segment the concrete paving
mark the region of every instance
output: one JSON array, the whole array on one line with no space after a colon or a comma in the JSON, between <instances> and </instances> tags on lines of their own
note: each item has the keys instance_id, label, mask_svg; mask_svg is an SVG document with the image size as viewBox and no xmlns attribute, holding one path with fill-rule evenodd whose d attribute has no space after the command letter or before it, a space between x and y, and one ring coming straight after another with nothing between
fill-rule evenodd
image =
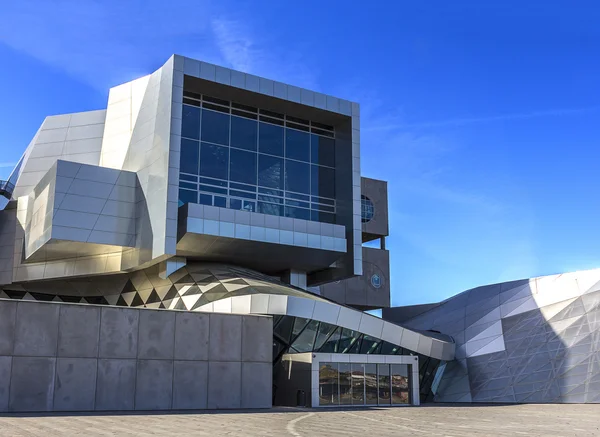
<instances>
[{"instance_id":1,"label":"concrete paving","mask_svg":"<svg viewBox=\"0 0 600 437\"><path fill-rule=\"evenodd\" d=\"M88 436L92 435L115 436L177 436L181 435L206 436L292 436L296 437L339 436L551 436L600 436L600 405L473 405L436 405L413 408L331 409L326 410L281 408L253 411L227 411L148 413L92 413L35 415L31 414L0 415L0 436Z\"/></svg>"}]
</instances>

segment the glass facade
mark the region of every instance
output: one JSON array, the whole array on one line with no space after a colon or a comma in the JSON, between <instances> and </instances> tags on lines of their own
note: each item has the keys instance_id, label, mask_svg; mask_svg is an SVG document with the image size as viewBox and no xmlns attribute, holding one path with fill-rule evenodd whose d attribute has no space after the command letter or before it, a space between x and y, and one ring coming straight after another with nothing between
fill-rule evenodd
<instances>
[{"instance_id":1,"label":"glass facade","mask_svg":"<svg viewBox=\"0 0 600 437\"><path fill-rule=\"evenodd\" d=\"M319 405L341 406L358 405L397 405L410 404L410 386L408 378L411 369L411 365L401 364L378 364L321 362L319 366Z\"/></svg>"},{"instance_id":2,"label":"glass facade","mask_svg":"<svg viewBox=\"0 0 600 437\"><path fill-rule=\"evenodd\" d=\"M296 317L279 315L273 318L273 356L274 364L278 363L283 355L287 353L317 352L390 355L408 355L419 356L419 387L422 402L433 399L431 389L440 361L388 342L348 329L323 322ZM384 396L388 404L405 403L409 398L409 372L407 366L393 365L390 372L384 375L383 387L385 391L390 382L391 388L385 393L380 390L380 375L376 364L360 364L364 367L363 376L356 380L355 374L359 369L344 369L344 375L351 375L350 387L356 384L365 386L364 394L366 404L377 404L381 402L380 397ZM355 393L350 398L356 399Z\"/></svg>"},{"instance_id":3,"label":"glass facade","mask_svg":"<svg viewBox=\"0 0 600 437\"><path fill-rule=\"evenodd\" d=\"M335 223L336 204L335 175L335 135L333 127L321 124L184 91L180 169L179 204L197 203L316 221Z\"/></svg>"},{"instance_id":4,"label":"glass facade","mask_svg":"<svg viewBox=\"0 0 600 437\"><path fill-rule=\"evenodd\" d=\"M367 197L363 195L361 195L361 219L362 223L367 223L373 218L374 214L374 206L371 200Z\"/></svg>"}]
</instances>

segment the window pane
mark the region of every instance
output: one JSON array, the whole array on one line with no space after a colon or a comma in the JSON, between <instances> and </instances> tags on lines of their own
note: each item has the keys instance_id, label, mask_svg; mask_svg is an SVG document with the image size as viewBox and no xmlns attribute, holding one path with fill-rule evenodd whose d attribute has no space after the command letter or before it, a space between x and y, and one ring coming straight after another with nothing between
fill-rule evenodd
<instances>
[{"instance_id":1,"label":"window pane","mask_svg":"<svg viewBox=\"0 0 600 437\"><path fill-rule=\"evenodd\" d=\"M285 207L285 217L289 217L301 219L306 220L310 220L310 211L311 210L307 209L292 207Z\"/></svg>"},{"instance_id":2,"label":"window pane","mask_svg":"<svg viewBox=\"0 0 600 437\"><path fill-rule=\"evenodd\" d=\"M409 378L408 365L404 364L392 364L392 404L407 404L409 400Z\"/></svg>"},{"instance_id":3,"label":"window pane","mask_svg":"<svg viewBox=\"0 0 600 437\"><path fill-rule=\"evenodd\" d=\"M316 164L325 165L332 167L336 166L335 165L335 143L334 139L311 134L311 162Z\"/></svg>"},{"instance_id":4,"label":"window pane","mask_svg":"<svg viewBox=\"0 0 600 437\"><path fill-rule=\"evenodd\" d=\"M204 109L202 111L202 124L201 135L202 141L206 141L219 144L229 145L229 127L230 115Z\"/></svg>"},{"instance_id":5,"label":"window pane","mask_svg":"<svg viewBox=\"0 0 600 437\"><path fill-rule=\"evenodd\" d=\"M285 160L285 190L292 191L300 193L309 194L310 190L310 165L303 163L289 160Z\"/></svg>"},{"instance_id":6,"label":"window pane","mask_svg":"<svg viewBox=\"0 0 600 437\"><path fill-rule=\"evenodd\" d=\"M301 332L306 326L309 322L311 320L305 318L297 317L296 319L295 317L294 325L292 333L292 340L294 340Z\"/></svg>"},{"instance_id":7,"label":"window pane","mask_svg":"<svg viewBox=\"0 0 600 437\"><path fill-rule=\"evenodd\" d=\"M336 223L334 214L328 213L312 210L311 213L311 220L313 221L317 221L321 222L334 224Z\"/></svg>"},{"instance_id":8,"label":"window pane","mask_svg":"<svg viewBox=\"0 0 600 437\"><path fill-rule=\"evenodd\" d=\"M378 364L378 372L379 376L378 381L378 392L379 404L391 404L390 378L390 364Z\"/></svg>"},{"instance_id":9,"label":"window pane","mask_svg":"<svg viewBox=\"0 0 600 437\"><path fill-rule=\"evenodd\" d=\"M238 199L230 199L230 209L242 210L242 201Z\"/></svg>"},{"instance_id":10,"label":"window pane","mask_svg":"<svg viewBox=\"0 0 600 437\"><path fill-rule=\"evenodd\" d=\"M377 368L377 364L365 364L365 374L366 396L366 405L377 405L378 401L378 389Z\"/></svg>"},{"instance_id":11,"label":"window pane","mask_svg":"<svg viewBox=\"0 0 600 437\"><path fill-rule=\"evenodd\" d=\"M284 181L283 174L283 159L259 154L258 157L259 161L258 172L258 185L264 187L280 189L284 189L283 182Z\"/></svg>"},{"instance_id":12,"label":"window pane","mask_svg":"<svg viewBox=\"0 0 600 437\"><path fill-rule=\"evenodd\" d=\"M214 206L225 208L226 206L226 198L224 197L218 196L214 196Z\"/></svg>"},{"instance_id":13,"label":"window pane","mask_svg":"<svg viewBox=\"0 0 600 437\"><path fill-rule=\"evenodd\" d=\"M319 322L315 320L311 320L303 331L294 342L292 346L296 351L301 352L311 352L314 346L315 338Z\"/></svg>"},{"instance_id":14,"label":"window pane","mask_svg":"<svg viewBox=\"0 0 600 437\"><path fill-rule=\"evenodd\" d=\"M179 206L180 206L187 203L195 203L199 202L197 198L198 194L196 191L192 191L183 189L179 189Z\"/></svg>"},{"instance_id":15,"label":"window pane","mask_svg":"<svg viewBox=\"0 0 600 437\"><path fill-rule=\"evenodd\" d=\"M200 108L192 106L187 105L183 105L182 116L182 137L192 138L198 140L200 135Z\"/></svg>"},{"instance_id":16,"label":"window pane","mask_svg":"<svg viewBox=\"0 0 600 437\"><path fill-rule=\"evenodd\" d=\"M202 194L200 194L200 201L199 203L203 205L212 205L212 195Z\"/></svg>"},{"instance_id":17,"label":"window pane","mask_svg":"<svg viewBox=\"0 0 600 437\"><path fill-rule=\"evenodd\" d=\"M283 216L283 206L269 203L262 202L258 202L258 212L260 213L272 215Z\"/></svg>"},{"instance_id":18,"label":"window pane","mask_svg":"<svg viewBox=\"0 0 600 437\"><path fill-rule=\"evenodd\" d=\"M319 405L339 405L338 392L338 363L330 363L322 362L319 366Z\"/></svg>"},{"instance_id":19,"label":"window pane","mask_svg":"<svg viewBox=\"0 0 600 437\"><path fill-rule=\"evenodd\" d=\"M229 158L228 160L229 148L203 143L201 144L200 163L200 175L210 177L227 180L228 172L227 170Z\"/></svg>"},{"instance_id":20,"label":"window pane","mask_svg":"<svg viewBox=\"0 0 600 437\"><path fill-rule=\"evenodd\" d=\"M365 364L358 364L354 363L352 366L352 405L363 405L365 402L364 396L365 380Z\"/></svg>"},{"instance_id":21,"label":"window pane","mask_svg":"<svg viewBox=\"0 0 600 437\"><path fill-rule=\"evenodd\" d=\"M231 116L231 146L252 151L257 151L258 126L256 121L234 116Z\"/></svg>"},{"instance_id":22,"label":"window pane","mask_svg":"<svg viewBox=\"0 0 600 437\"><path fill-rule=\"evenodd\" d=\"M348 353L351 347L356 343L359 338L361 334L357 331L350 330L343 328L338 348L338 353Z\"/></svg>"},{"instance_id":23,"label":"window pane","mask_svg":"<svg viewBox=\"0 0 600 437\"><path fill-rule=\"evenodd\" d=\"M310 138L308 133L287 128L286 131L285 156L287 158L309 162L310 148Z\"/></svg>"},{"instance_id":24,"label":"window pane","mask_svg":"<svg viewBox=\"0 0 600 437\"><path fill-rule=\"evenodd\" d=\"M248 201L244 200L243 203L243 208L245 211L254 212L256 211L256 202L252 201Z\"/></svg>"},{"instance_id":25,"label":"window pane","mask_svg":"<svg viewBox=\"0 0 600 437\"><path fill-rule=\"evenodd\" d=\"M363 339L360 351L361 354L370 354L374 353L378 345L380 340L376 339L376 338L365 335Z\"/></svg>"},{"instance_id":26,"label":"window pane","mask_svg":"<svg viewBox=\"0 0 600 437\"><path fill-rule=\"evenodd\" d=\"M235 149L230 149L230 175L229 179L233 181L255 185L257 181L257 154L253 152L249 152Z\"/></svg>"},{"instance_id":27,"label":"window pane","mask_svg":"<svg viewBox=\"0 0 600 437\"><path fill-rule=\"evenodd\" d=\"M342 328L338 327L332 335L326 341L322 346L319 351L320 352L329 353L333 353L337 352L338 348L338 343L341 333Z\"/></svg>"},{"instance_id":28,"label":"window pane","mask_svg":"<svg viewBox=\"0 0 600 437\"><path fill-rule=\"evenodd\" d=\"M280 321L274 329L274 335L280 337L286 344L290 342L290 338L292 334L292 329L294 324L295 318L288 316L283 316Z\"/></svg>"},{"instance_id":29,"label":"window pane","mask_svg":"<svg viewBox=\"0 0 600 437\"><path fill-rule=\"evenodd\" d=\"M337 326L322 322L319 328L315 344L315 350L319 350L335 330Z\"/></svg>"},{"instance_id":30,"label":"window pane","mask_svg":"<svg viewBox=\"0 0 600 437\"><path fill-rule=\"evenodd\" d=\"M284 131L282 127L261 122L259 125L259 152L279 156L283 156L284 148Z\"/></svg>"},{"instance_id":31,"label":"window pane","mask_svg":"<svg viewBox=\"0 0 600 437\"><path fill-rule=\"evenodd\" d=\"M329 168L311 165L311 194L323 197L335 198L335 170Z\"/></svg>"},{"instance_id":32,"label":"window pane","mask_svg":"<svg viewBox=\"0 0 600 437\"><path fill-rule=\"evenodd\" d=\"M352 378L351 373L351 367L350 363L339 363L339 375L340 397L340 405L352 405L352 386L351 382Z\"/></svg>"},{"instance_id":33,"label":"window pane","mask_svg":"<svg viewBox=\"0 0 600 437\"><path fill-rule=\"evenodd\" d=\"M199 152L200 144L198 141L194 141L181 138L180 171L186 173L198 174L199 158Z\"/></svg>"}]
</instances>

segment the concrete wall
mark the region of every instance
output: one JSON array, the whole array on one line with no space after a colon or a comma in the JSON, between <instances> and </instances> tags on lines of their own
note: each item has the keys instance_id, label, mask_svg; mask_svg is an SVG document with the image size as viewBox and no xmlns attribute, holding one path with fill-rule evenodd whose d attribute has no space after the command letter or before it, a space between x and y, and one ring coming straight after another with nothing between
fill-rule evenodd
<instances>
[{"instance_id":1,"label":"concrete wall","mask_svg":"<svg viewBox=\"0 0 600 437\"><path fill-rule=\"evenodd\" d=\"M167 410L178 409L270 408L272 399L272 321L270 317L198 313L71 304L0 300L0 411L20 412L33 411Z\"/></svg>"}]
</instances>

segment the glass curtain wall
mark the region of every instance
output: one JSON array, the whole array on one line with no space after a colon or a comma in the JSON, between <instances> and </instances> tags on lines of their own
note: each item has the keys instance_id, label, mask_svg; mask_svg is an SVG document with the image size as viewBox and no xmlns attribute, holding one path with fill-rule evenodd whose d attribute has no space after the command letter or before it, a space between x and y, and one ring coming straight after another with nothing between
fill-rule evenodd
<instances>
[{"instance_id":1,"label":"glass curtain wall","mask_svg":"<svg viewBox=\"0 0 600 437\"><path fill-rule=\"evenodd\" d=\"M184 91L180 169L179 205L190 202L323 222L335 223L336 204L335 199L335 135L333 127L310 121Z\"/></svg>"},{"instance_id":2,"label":"glass curtain wall","mask_svg":"<svg viewBox=\"0 0 600 437\"><path fill-rule=\"evenodd\" d=\"M395 405L410 404L409 365L389 364L341 363L324 362L319 364L319 405Z\"/></svg>"}]
</instances>

